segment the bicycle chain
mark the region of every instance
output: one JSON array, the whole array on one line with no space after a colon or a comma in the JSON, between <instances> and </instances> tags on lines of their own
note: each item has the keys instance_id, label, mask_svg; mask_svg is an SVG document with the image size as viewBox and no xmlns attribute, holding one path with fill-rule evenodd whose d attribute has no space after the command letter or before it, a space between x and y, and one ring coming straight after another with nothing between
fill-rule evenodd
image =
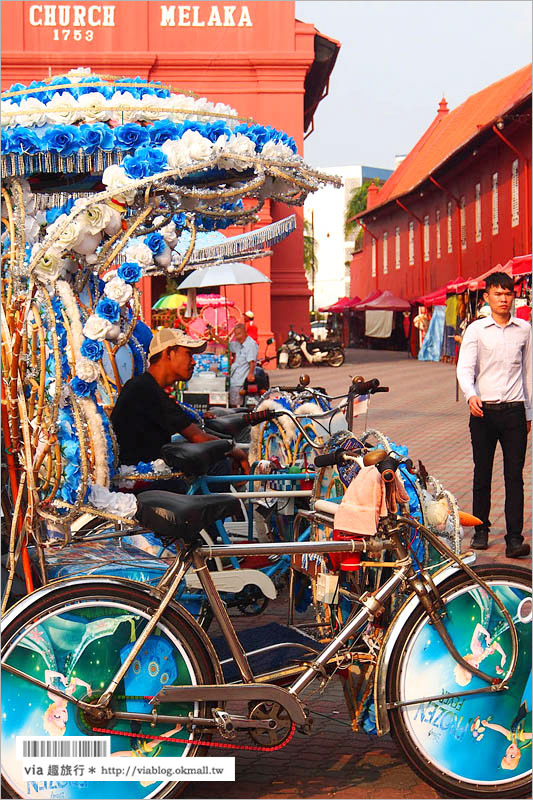
<instances>
[{"instance_id":1,"label":"bicycle chain","mask_svg":"<svg viewBox=\"0 0 533 800\"><path fill-rule=\"evenodd\" d=\"M205 746L223 749L232 749L250 751L272 752L282 749L291 742L296 730L296 724L293 722L289 733L284 741L277 745L269 747L209 741L152 735L139 732L134 734L130 732L111 729L92 727L92 731L96 733L124 736L129 738L133 738L171 742ZM153 696L116 696L120 700L151 700Z\"/></svg>"}]
</instances>

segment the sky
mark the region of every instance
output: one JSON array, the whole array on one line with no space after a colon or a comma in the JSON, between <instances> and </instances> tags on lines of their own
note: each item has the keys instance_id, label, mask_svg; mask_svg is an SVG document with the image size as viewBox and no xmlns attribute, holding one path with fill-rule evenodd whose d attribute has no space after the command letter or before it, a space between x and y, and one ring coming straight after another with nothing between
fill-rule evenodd
<instances>
[{"instance_id":1,"label":"sky","mask_svg":"<svg viewBox=\"0 0 533 800\"><path fill-rule=\"evenodd\" d=\"M439 101L444 94L451 110L472 94L531 62L532 4L527 0L326 0L296 0L296 17L315 26L323 34L340 42L341 48L330 79L329 94L319 105L314 117L315 131L305 140L304 155L307 162L318 167L355 164L394 169L396 155L408 153L436 115Z\"/></svg>"}]
</instances>

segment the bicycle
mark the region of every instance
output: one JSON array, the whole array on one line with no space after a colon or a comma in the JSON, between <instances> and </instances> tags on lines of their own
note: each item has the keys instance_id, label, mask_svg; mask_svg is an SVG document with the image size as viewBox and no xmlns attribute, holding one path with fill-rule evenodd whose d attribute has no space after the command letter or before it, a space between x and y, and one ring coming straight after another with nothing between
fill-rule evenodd
<instances>
[{"instance_id":1,"label":"bicycle","mask_svg":"<svg viewBox=\"0 0 533 800\"><path fill-rule=\"evenodd\" d=\"M428 528L407 514L396 493L395 475L398 465L387 455L372 454L369 468L387 497L387 511L372 534L361 536L357 515L336 541L203 546L196 533L205 524L205 497L180 497L179 511L187 523L176 521L176 496L162 492L141 507L163 536L171 536L179 542L178 555L154 590L129 581L102 577L59 581L24 598L6 614L3 623L4 758L3 775L5 797L24 796L14 752L15 736L35 736L36 720L47 713L51 694L64 707L62 732L103 744L102 736L110 737L111 752L123 752L128 739L131 755L146 755L146 743L158 742L158 755L202 756L210 747L228 750L242 746L230 739L247 732L257 749L272 752L288 744L296 730L310 734L312 721L304 692L316 682L324 686L340 671L372 671L379 734L392 730L412 767L438 790L454 797L523 797L529 784L531 748L524 747L531 725L526 701L531 669L531 575L522 567L490 564L472 569ZM321 564L340 558L340 564L326 575L373 565L369 554L388 552L390 574L374 591L326 587L323 601L335 606L339 593L353 605L351 614L328 642L302 646L302 658L270 673L255 674L207 569L208 558L250 554L290 554L294 571L307 570L321 583ZM203 628L172 599L187 569L195 569L241 676L237 682L225 683L219 659ZM146 787L133 783L127 791L122 784L90 785L91 796L172 797L185 788L182 781L163 780ZM409 546L414 529L443 555L442 567L432 575L417 563ZM48 685L42 678L44 665L69 680L73 672L92 689L79 697ZM317 500L312 510L300 513L306 523L315 518L334 529L336 508ZM405 586L409 591L408 599L387 626L387 601ZM209 504L211 512L222 518L235 500L221 495ZM32 701L32 716L10 715L19 694ZM468 651L480 624L486 632L486 644L476 656ZM523 755L512 771L499 768L511 746ZM89 798L89 790L71 786L72 797ZM509 731L511 745L502 736L498 729ZM370 473L360 470L354 481ZM217 732L223 741L212 741Z\"/></svg>"}]
</instances>

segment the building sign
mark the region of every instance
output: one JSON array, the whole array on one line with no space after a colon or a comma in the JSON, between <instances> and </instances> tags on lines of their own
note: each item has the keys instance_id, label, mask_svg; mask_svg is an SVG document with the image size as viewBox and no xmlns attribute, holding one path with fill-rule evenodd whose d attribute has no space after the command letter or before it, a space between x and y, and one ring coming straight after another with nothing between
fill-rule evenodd
<instances>
[{"instance_id":1,"label":"building sign","mask_svg":"<svg viewBox=\"0 0 533 800\"><path fill-rule=\"evenodd\" d=\"M209 5L203 2L202 5L161 5L161 11L160 26L166 27L252 27L252 20L247 6L243 5L239 8L234 5Z\"/></svg>"},{"instance_id":2,"label":"building sign","mask_svg":"<svg viewBox=\"0 0 533 800\"><path fill-rule=\"evenodd\" d=\"M2 2L2 51L22 50L32 52L63 51L77 54L98 52L121 53L193 53L214 51L231 53L263 51L273 36L276 16L280 26L278 46L282 49L290 45L290 27L283 23L293 22L293 3L268 3L255 1L227 3L197 2L192 4L125 0L101 3L80 0L72 3L22 2ZM273 15L272 5L277 7Z\"/></svg>"}]
</instances>

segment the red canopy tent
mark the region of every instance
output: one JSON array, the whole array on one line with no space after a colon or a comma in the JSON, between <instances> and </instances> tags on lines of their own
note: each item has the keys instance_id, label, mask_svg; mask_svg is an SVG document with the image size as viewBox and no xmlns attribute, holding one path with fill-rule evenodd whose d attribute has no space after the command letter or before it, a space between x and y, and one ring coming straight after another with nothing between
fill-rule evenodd
<instances>
[{"instance_id":1,"label":"red canopy tent","mask_svg":"<svg viewBox=\"0 0 533 800\"><path fill-rule=\"evenodd\" d=\"M348 297L341 298L331 305L327 307L322 307L318 309L319 312L338 313L353 307L361 302L360 297L356 296L352 298Z\"/></svg>"},{"instance_id":2,"label":"red canopy tent","mask_svg":"<svg viewBox=\"0 0 533 800\"><path fill-rule=\"evenodd\" d=\"M487 271L483 273L476 278L469 281L467 288L473 291L485 288L485 279L491 274L495 272L504 272L512 277L520 277L531 273L532 265L532 256L530 254L512 258L503 266L499 264Z\"/></svg>"},{"instance_id":3,"label":"red canopy tent","mask_svg":"<svg viewBox=\"0 0 533 800\"><path fill-rule=\"evenodd\" d=\"M384 293L380 290L373 290L364 300L360 301L357 305L353 307L355 311L360 311L365 310L367 304L380 297Z\"/></svg>"},{"instance_id":4,"label":"red canopy tent","mask_svg":"<svg viewBox=\"0 0 533 800\"><path fill-rule=\"evenodd\" d=\"M385 290L379 296L365 304L364 310L403 311L409 311L411 306L409 302L396 296L390 290Z\"/></svg>"},{"instance_id":5,"label":"red canopy tent","mask_svg":"<svg viewBox=\"0 0 533 800\"><path fill-rule=\"evenodd\" d=\"M445 285L425 295L415 298L413 302L417 303L426 307L437 305L446 305L446 294L456 292L462 290L455 287L461 286L466 283L464 278L461 275L456 278Z\"/></svg>"},{"instance_id":6,"label":"red canopy tent","mask_svg":"<svg viewBox=\"0 0 533 800\"><path fill-rule=\"evenodd\" d=\"M341 312L352 302L353 298L347 297L343 297L338 300L330 306L322 307L318 309L319 312L323 312L332 313ZM355 298L358 300L360 298Z\"/></svg>"}]
</instances>

